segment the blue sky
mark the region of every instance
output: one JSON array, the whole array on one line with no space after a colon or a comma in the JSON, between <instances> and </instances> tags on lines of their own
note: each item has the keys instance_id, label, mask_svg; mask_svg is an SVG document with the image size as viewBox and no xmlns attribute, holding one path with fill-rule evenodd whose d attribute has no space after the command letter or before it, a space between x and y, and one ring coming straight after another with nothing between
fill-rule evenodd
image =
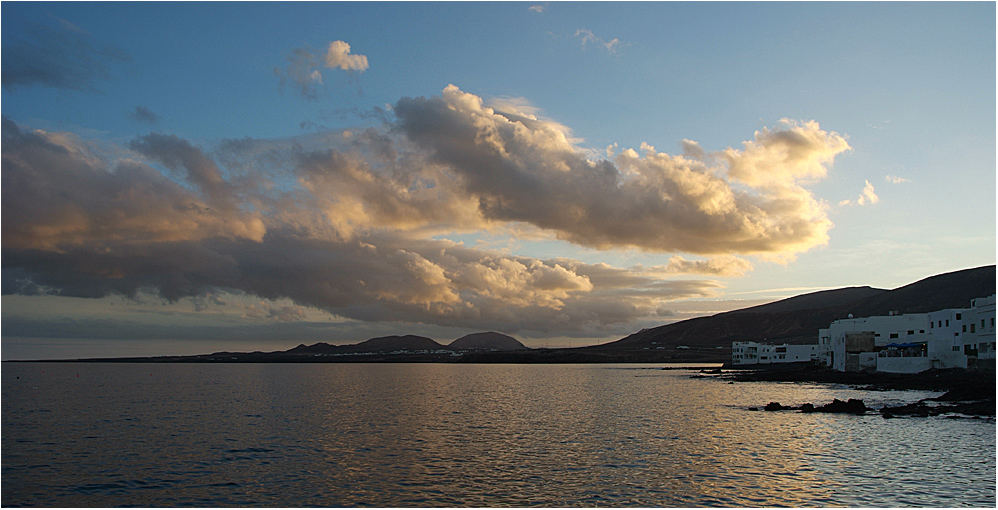
<instances>
[{"instance_id":1,"label":"blue sky","mask_svg":"<svg viewBox=\"0 0 998 510\"><path fill-rule=\"evenodd\" d=\"M501 329L533 345L578 345L616 339L644 327L782 298L810 290L856 285L892 288L941 272L995 263L995 8L993 3L227 3L3 3L4 233L3 358L189 352L294 346L300 341L352 342L383 334L422 333L444 341L478 329ZM208 253L234 265L218 272L176 261L208 261ZM281 285L254 272L279 267ZM292 261L287 250L321 259Z\"/></svg>"}]
</instances>

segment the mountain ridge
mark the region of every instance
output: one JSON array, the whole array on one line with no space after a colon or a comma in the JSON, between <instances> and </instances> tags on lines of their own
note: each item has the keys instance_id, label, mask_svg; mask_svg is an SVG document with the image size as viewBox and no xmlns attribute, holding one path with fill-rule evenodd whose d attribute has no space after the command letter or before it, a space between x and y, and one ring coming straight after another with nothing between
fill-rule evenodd
<instances>
[{"instance_id":1,"label":"mountain ridge","mask_svg":"<svg viewBox=\"0 0 998 510\"><path fill-rule=\"evenodd\" d=\"M462 336L447 345L442 344L431 338L415 335L393 335L371 338L361 342L353 344L335 345L324 342L320 342L309 345L301 344L291 349L281 352L291 354L333 354L382 353L401 351L434 351L495 350L499 351L514 350L526 350L530 349L513 337L495 332L481 332Z\"/></svg>"},{"instance_id":2,"label":"mountain ridge","mask_svg":"<svg viewBox=\"0 0 998 510\"><path fill-rule=\"evenodd\" d=\"M455 350L496 350L500 351L517 350L525 350L529 348L511 336L496 332L491 331L465 335L451 342L448 347Z\"/></svg>"},{"instance_id":3,"label":"mountain ridge","mask_svg":"<svg viewBox=\"0 0 998 510\"><path fill-rule=\"evenodd\" d=\"M639 331L616 341L589 347L594 350L638 349L663 346L730 347L731 342L737 340L766 341L778 343L815 343L817 336L817 330L826 327L834 320L844 318L851 314L858 317L885 315L893 311L904 313L921 313L940 309L969 307L971 299L995 294L995 265L990 265L944 273L928 277L892 290L876 289L868 286L833 289L804 294L765 304L682 321Z\"/></svg>"}]
</instances>

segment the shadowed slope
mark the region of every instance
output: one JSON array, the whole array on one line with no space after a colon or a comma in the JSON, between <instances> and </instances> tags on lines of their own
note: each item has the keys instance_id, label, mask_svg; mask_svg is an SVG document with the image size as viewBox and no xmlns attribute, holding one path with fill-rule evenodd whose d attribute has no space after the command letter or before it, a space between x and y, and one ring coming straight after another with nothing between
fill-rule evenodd
<instances>
[{"instance_id":1,"label":"shadowed slope","mask_svg":"<svg viewBox=\"0 0 998 510\"><path fill-rule=\"evenodd\" d=\"M466 335L453 341L448 347L455 350L495 350L499 351L512 350L524 350L528 348L516 339L507 335L495 332L483 332Z\"/></svg>"},{"instance_id":2,"label":"shadowed slope","mask_svg":"<svg viewBox=\"0 0 998 510\"><path fill-rule=\"evenodd\" d=\"M672 346L681 345L715 347L729 347L731 341L744 340L797 343L815 343L818 329L826 327L834 320L844 318L851 314L858 317L884 315L891 311L906 313L918 313L941 309L969 307L971 299L995 294L995 265L936 275L890 291L865 287L852 287L806 294L767 304L679 322L640 331L614 342L592 347L591 349L640 349L651 346Z\"/></svg>"}]
</instances>

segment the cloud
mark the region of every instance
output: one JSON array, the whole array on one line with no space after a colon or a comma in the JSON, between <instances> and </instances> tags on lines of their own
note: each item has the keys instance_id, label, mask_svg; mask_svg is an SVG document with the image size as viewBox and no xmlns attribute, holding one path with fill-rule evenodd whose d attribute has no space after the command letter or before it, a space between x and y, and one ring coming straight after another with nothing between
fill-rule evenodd
<instances>
[{"instance_id":1,"label":"cloud","mask_svg":"<svg viewBox=\"0 0 998 510\"><path fill-rule=\"evenodd\" d=\"M856 202L860 205L870 204L874 204L879 202L879 197L876 195L874 186L866 179L864 188L861 193Z\"/></svg>"},{"instance_id":2,"label":"cloud","mask_svg":"<svg viewBox=\"0 0 998 510\"><path fill-rule=\"evenodd\" d=\"M717 257L704 260L688 260L679 256L673 256L666 267L654 268L665 274L700 274L730 277L737 277L742 276L747 272L752 269L752 265L746 260L730 256Z\"/></svg>"},{"instance_id":3,"label":"cloud","mask_svg":"<svg viewBox=\"0 0 998 510\"><path fill-rule=\"evenodd\" d=\"M80 91L97 91L97 83L110 76L110 68L116 63L129 60L128 54L117 48L98 43L93 36L66 20L58 19L58 26L34 25L25 28L23 32L12 32L18 35L5 35L2 51L2 85L7 89L34 86L41 86Z\"/></svg>"},{"instance_id":4,"label":"cloud","mask_svg":"<svg viewBox=\"0 0 998 510\"><path fill-rule=\"evenodd\" d=\"M324 55L319 55L308 48L296 48L286 57L287 63L284 68L275 68L274 72L280 79L280 87L291 86L296 88L298 93L307 100L318 100L320 87L324 85L324 80L320 67L350 71L362 72L369 68L367 55L351 54L351 46L345 41L337 40L330 42Z\"/></svg>"},{"instance_id":5,"label":"cloud","mask_svg":"<svg viewBox=\"0 0 998 510\"><path fill-rule=\"evenodd\" d=\"M264 227L258 216L240 209L209 182L203 183L208 193L197 193L167 178L147 164L125 158L111 165L97 157L81 142L70 136L42 131L25 131L7 118L3 122L2 236L4 248L50 250L63 250L76 246L118 242L135 243L192 240L214 237L241 237L261 239ZM187 161L177 164L204 165L207 161L198 161L194 147L187 146ZM196 176L209 170L202 168L191 172ZM201 181L210 181L210 177L200 176Z\"/></svg>"},{"instance_id":6,"label":"cloud","mask_svg":"<svg viewBox=\"0 0 998 510\"><path fill-rule=\"evenodd\" d=\"M344 70L350 70L364 72L369 66L367 56L358 54L350 54L351 46L344 41L339 40L329 43L325 57L325 66L331 68L338 68Z\"/></svg>"},{"instance_id":7,"label":"cloud","mask_svg":"<svg viewBox=\"0 0 998 510\"><path fill-rule=\"evenodd\" d=\"M65 135L27 131L5 119L3 151L3 248L5 293L55 293L69 297L138 296L150 290L169 300L195 298L195 307L207 308L219 291L241 292L268 300L290 299L280 307L257 305L247 309L246 316L276 320L298 320L301 306L316 307L344 317L370 321L397 320L452 326L545 330L551 323L566 331L597 329L647 313L655 303L692 292L688 287L653 289L647 276L637 280L647 287L631 296L615 285L595 286L586 273L595 269L571 261L538 259L465 248L454 243L411 236L421 228L450 216L476 214L473 201L452 209L439 207L436 187L414 187L406 176L391 180L376 167L349 154L331 150L301 152L291 172L299 188L267 192L274 186L239 184L221 170L211 157L187 141L171 135L151 134L132 141L130 148L149 162L127 157L108 162L92 153L85 143ZM355 226L343 230L335 223L354 205L362 211ZM258 150L252 140L229 144L229 151ZM336 208L337 201L356 196L360 201ZM350 136L362 143L372 143L376 136ZM596 302L609 305L605 315Z\"/></svg>"},{"instance_id":8,"label":"cloud","mask_svg":"<svg viewBox=\"0 0 998 510\"><path fill-rule=\"evenodd\" d=\"M528 10L532 12L539 13L543 13L545 9L545 5L533 5L529 7L528 6Z\"/></svg>"},{"instance_id":9,"label":"cloud","mask_svg":"<svg viewBox=\"0 0 998 510\"><path fill-rule=\"evenodd\" d=\"M893 184L898 184L909 183L912 181L906 178L892 175L886 175L885 178L886 181Z\"/></svg>"},{"instance_id":10,"label":"cloud","mask_svg":"<svg viewBox=\"0 0 998 510\"><path fill-rule=\"evenodd\" d=\"M879 197L876 195L874 185L868 180L866 180L864 187L859 196L855 201L849 200L843 200L839 202L839 206L857 205L861 206L869 204L875 204L879 202Z\"/></svg>"},{"instance_id":11,"label":"cloud","mask_svg":"<svg viewBox=\"0 0 998 510\"><path fill-rule=\"evenodd\" d=\"M682 156L658 152L652 145L613 151L612 160L580 147L568 127L546 118L525 100L501 98L492 105L451 85L439 97L399 99L384 128L332 131L276 140L227 139L209 151L171 134L151 133L113 150L94 150L89 143L69 134L29 130L3 119L3 292L88 297L153 293L171 301L194 298L196 307L208 307L219 292L253 296L271 304L247 306L245 316L263 321L300 321L302 306L356 321L415 323L444 327L599 336L617 334L617 328L657 322L673 300L716 296L723 284L709 278L738 276L752 269L744 255L788 257L824 242L830 225L823 205L805 186L821 178L835 156L849 148L842 137L811 122L785 122L780 129L760 131L741 148L710 152L687 140ZM432 237L448 233L521 230L600 249L630 248L673 254L665 266L622 268L564 258L543 259L469 247ZM675 253L708 255L692 259Z\"/></svg>"},{"instance_id":12,"label":"cloud","mask_svg":"<svg viewBox=\"0 0 998 510\"><path fill-rule=\"evenodd\" d=\"M146 107L139 105L134 108L129 114L129 118L138 122L150 124L156 124L159 120L159 116Z\"/></svg>"},{"instance_id":13,"label":"cloud","mask_svg":"<svg viewBox=\"0 0 998 510\"><path fill-rule=\"evenodd\" d=\"M620 152L613 161L592 159L572 142L570 129L555 122L505 112L489 107L478 97L450 85L439 98L402 98L395 107L399 130L455 176L448 184L475 198L482 218L496 222L523 222L575 244L597 248L634 247L651 251L677 251L702 254L762 254L789 256L826 242L830 224L823 204L803 186L821 177L836 155L848 149L848 144L836 133L823 131L816 122L785 123L786 129L756 132L756 139L745 143L745 150L728 149L710 157L674 156L647 147L644 156L629 148Z\"/></svg>"},{"instance_id":14,"label":"cloud","mask_svg":"<svg viewBox=\"0 0 998 510\"><path fill-rule=\"evenodd\" d=\"M294 86L302 97L309 100L317 100L319 88L323 83L321 72L317 68L319 59L310 50L303 48L296 48L286 57L287 63L284 68L275 68L274 72L280 79L280 84L282 88L286 86Z\"/></svg>"},{"instance_id":15,"label":"cloud","mask_svg":"<svg viewBox=\"0 0 998 510\"><path fill-rule=\"evenodd\" d=\"M621 41L615 37L608 41L597 36L589 29L582 28L577 30L574 35L575 37L579 39L583 49L589 44L593 44L601 47L611 54L616 54L618 49L621 45Z\"/></svg>"}]
</instances>

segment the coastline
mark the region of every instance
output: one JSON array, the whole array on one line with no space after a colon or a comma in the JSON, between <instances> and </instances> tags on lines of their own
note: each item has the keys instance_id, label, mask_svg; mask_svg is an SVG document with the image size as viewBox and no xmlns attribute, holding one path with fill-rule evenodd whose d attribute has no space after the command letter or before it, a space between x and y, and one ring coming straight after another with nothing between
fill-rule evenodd
<instances>
[{"instance_id":1,"label":"coastline","mask_svg":"<svg viewBox=\"0 0 998 510\"><path fill-rule=\"evenodd\" d=\"M941 395L901 406L867 410L878 412L886 418L901 416L932 416L951 413L994 418L996 414L996 373L994 368L968 369L932 369L921 373L909 374L854 372L841 372L810 364L787 364L792 366L773 366L745 369L723 369L715 376L735 384L739 382L768 382L838 384L853 386L859 389L874 391L909 390L940 391ZM777 410L799 410L784 407Z\"/></svg>"}]
</instances>

